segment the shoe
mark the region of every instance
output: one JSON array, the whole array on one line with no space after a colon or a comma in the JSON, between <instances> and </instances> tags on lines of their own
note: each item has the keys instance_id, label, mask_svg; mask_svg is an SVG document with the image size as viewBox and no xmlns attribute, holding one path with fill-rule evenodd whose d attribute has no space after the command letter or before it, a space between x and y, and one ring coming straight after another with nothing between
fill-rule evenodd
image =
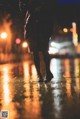
<instances>
[{"instance_id":1,"label":"shoe","mask_svg":"<svg viewBox=\"0 0 80 119\"><path fill-rule=\"evenodd\" d=\"M38 82L43 82L43 79L41 75L39 75L38 78Z\"/></svg>"},{"instance_id":2,"label":"shoe","mask_svg":"<svg viewBox=\"0 0 80 119\"><path fill-rule=\"evenodd\" d=\"M53 77L53 74L51 72L46 75L46 80L43 82L47 83L51 81Z\"/></svg>"}]
</instances>

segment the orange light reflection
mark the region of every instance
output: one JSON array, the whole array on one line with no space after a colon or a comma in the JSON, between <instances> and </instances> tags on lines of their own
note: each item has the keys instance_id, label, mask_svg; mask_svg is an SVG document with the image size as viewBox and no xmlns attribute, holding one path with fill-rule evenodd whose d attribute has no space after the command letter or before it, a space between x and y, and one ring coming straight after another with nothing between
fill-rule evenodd
<instances>
[{"instance_id":1,"label":"orange light reflection","mask_svg":"<svg viewBox=\"0 0 80 119\"><path fill-rule=\"evenodd\" d=\"M7 66L3 68L3 94L4 98L3 98L5 106L6 105L8 105L10 101L10 97L9 94L10 96L9 85L9 78L10 80L9 73L9 66L8 68Z\"/></svg>"},{"instance_id":2,"label":"orange light reflection","mask_svg":"<svg viewBox=\"0 0 80 119\"><path fill-rule=\"evenodd\" d=\"M24 73L27 73L25 74L27 75L24 74L24 82L26 82L26 83L24 86L26 91L25 90L25 95L27 98L25 100L25 107L26 113L28 113L29 118L32 119L41 119L41 109L39 99L38 85L36 81L37 79L37 75L36 70L34 64L31 64L30 62L26 62L22 64L25 64L23 65ZM26 81L26 79L31 80L31 78L35 80L33 82L27 82ZM32 76L30 78L29 73L30 72L31 72ZM27 77L28 74L29 77ZM25 71L30 71L28 72ZM25 117L26 119L26 114ZM34 82L35 81L35 84Z\"/></svg>"},{"instance_id":3,"label":"orange light reflection","mask_svg":"<svg viewBox=\"0 0 80 119\"><path fill-rule=\"evenodd\" d=\"M76 83L75 90L79 96L80 90L80 77L79 79L80 71L80 66L79 68L80 64L79 66L80 62L79 59L75 59L74 61L75 67L75 74L76 80L75 78Z\"/></svg>"},{"instance_id":4,"label":"orange light reflection","mask_svg":"<svg viewBox=\"0 0 80 119\"><path fill-rule=\"evenodd\" d=\"M11 79L12 76L11 71L12 65L4 65L0 67L2 70L1 69L2 73L2 89L3 87L2 92L3 90L2 97L2 105L1 110L7 110L9 113L9 118L7 119L14 119L15 117L19 117L19 115L16 109L16 103L12 102L12 100L14 96L15 91L14 90L14 86L13 86L11 81L12 77Z\"/></svg>"},{"instance_id":5,"label":"orange light reflection","mask_svg":"<svg viewBox=\"0 0 80 119\"><path fill-rule=\"evenodd\" d=\"M71 95L71 84L70 71L70 61L71 60L67 59L64 61L65 69L65 74L66 84L66 88L67 96L70 97Z\"/></svg>"}]
</instances>

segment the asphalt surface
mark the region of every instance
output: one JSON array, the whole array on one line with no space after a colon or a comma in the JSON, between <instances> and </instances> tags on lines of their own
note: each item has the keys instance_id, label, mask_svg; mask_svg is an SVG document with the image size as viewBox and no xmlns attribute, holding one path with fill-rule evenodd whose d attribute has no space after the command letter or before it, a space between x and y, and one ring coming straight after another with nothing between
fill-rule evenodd
<instances>
[{"instance_id":1,"label":"asphalt surface","mask_svg":"<svg viewBox=\"0 0 80 119\"><path fill-rule=\"evenodd\" d=\"M8 117L8 119L80 119L80 60L79 58L69 59L60 59L52 58L51 60L50 67L52 74L53 72L54 77L50 83L45 84L44 82L39 84L37 79L38 79L34 63L32 60L19 62L20 63L13 63L1 64L0 67L0 111L7 110L9 114ZM41 66L41 70L44 80L45 78L45 66L43 61L42 59Z\"/></svg>"}]
</instances>

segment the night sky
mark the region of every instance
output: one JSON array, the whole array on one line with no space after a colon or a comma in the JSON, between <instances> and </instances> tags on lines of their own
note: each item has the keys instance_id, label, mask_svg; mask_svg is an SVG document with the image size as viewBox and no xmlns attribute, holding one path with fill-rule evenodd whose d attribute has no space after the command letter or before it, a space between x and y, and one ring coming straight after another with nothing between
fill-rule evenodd
<instances>
[{"instance_id":1,"label":"night sky","mask_svg":"<svg viewBox=\"0 0 80 119\"><path fill-rule=\"evenodd\" d=\"M76 21L78 25L78 29L80 29L80 5L70 4L61 4L57 2L59 1L60 3L60 0L41 0L41 2L44 1L42 2L46 2L46 1L50 3L51 2L50 6L52 11L52 16L53 22L57 22L61 25L68 26L66 25L71 25L71 23L75 21L75 23ZM18 19L18 15L20 19L21 14L19 10L18 1L19 0L0 0L0 9L5 8L3 9L9 11L12 15L14 19ZM27 0L27 1L31 1L31 0ZM38 1L40 2L40 0L37 0ZM33 0L33 1L37 1L35 0ZM5 7L2 7L3 6Z\"/></svg>"},{"instance_id":2,"label":"night sky","mask_svg":"<svg viewBox=\"0 0 80 119\"><path fill-rule=\"evenodd\" d=\"M60 1L58 2L63 1L68 1L66 0L32 0L35 1L42 1L40 2L44 1L42 2L46 1L44 2L48 1L50 3L51 1L51 5L53 2L52 8L53 6L53 13L58 15L55 15L60 18L67 18L65 17L69 16L68 20L70 18L71 20L71 18L75 19L79 19L80 17L79 18L80 14L79 16L80 12L80 5L75 5L77 4L73 5L75 4L61 4L57 2ZM20 0L0 0L0 5L4 4L3 5L6 7L4 8L9 10L10 8L11 12L15 13L16 16L16 13L20 12L17 10L19 10L18 1ZM30 0L22 0L25 1L32 1ZM72 0L68 0L71 1L72 1ZM75 1L77 0L74 0Z\"/></svg>"}]
</instances>

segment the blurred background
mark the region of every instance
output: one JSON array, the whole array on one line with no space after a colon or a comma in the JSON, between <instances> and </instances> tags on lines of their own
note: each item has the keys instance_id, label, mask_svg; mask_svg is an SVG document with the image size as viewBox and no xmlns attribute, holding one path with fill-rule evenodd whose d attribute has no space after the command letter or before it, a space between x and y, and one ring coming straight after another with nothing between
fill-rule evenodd
<instances>
[{"instance_id":1,"label":"blurred background","mask_svg":"<svg viewBox=\"0 0 80 119\"><path fill-rule=\"evenodd\" d=\"M79 5L69 4L66 5L66 3L62 4L61 4L59 0L54 0L56 1L51 0L47 0L46 2L49 3L50 3L49 6L52 14L51 18L53 23L53 33L50 38L49 41L49 51L48 49L49 54L54 56L57 55L73 55L79 56L80 51L79 53L80 31L80 17L79 13L80 13ZM4 59L7 60L8 55L12 54L16 55L17 54L20 56L29 52L29 49L28 44L26 39L24 39L24 29L25 15L28 4L32 4L31 3L33 0L30 0L26 1L26 6L23 12L20 11L19 5L19 1L17 0L12 1L10 0L4 1L6 0L0 0L0 62L3 62ZM46 3L45 0L41 1L38 2ZM6 56L6 58L4 58L3 54L9 54L4 56ZM37 5L36 5L37 8L41 7ZM24 4L25 2L25 0L24 0ZM10 61L12 59L11 57ZM37 0L34 0L35 1Z\"/></svg>"},{"instance_id":2,"label":"blurred background","mask_svg":"<svg viewBox=\"0 0 80 119\"><path fill-rule=\"evenodd\" d=\"M60 2L64 0L22 0L22 1L27 4L22 5L26 8L22 11L20 10L19 5L19 1L17 0L0 0L0 118L1 116L1 111L6 109L9 113L9 118L7 119L80 119L80 5L78 4L69 3L65 0L65 3ZM33 59L33 53L29 51L29 46L27 40L28 39L24 39L24 30L25 16L26 10L27 10L29 6L31 11L32 11L32 7L31 2L36 1L36 7L34 8L38 10L42 10L42 9L41 5L42 3L44 5L43 10L45 9L45 4L48 4L51 14L50 18L53 24L52 26L53 30L53 32L50 37L49 39L48 52L51 58L50 67L50 69L54 77L55 78L52 78L51 82L47 84L43 83L38 83L38 78L36 70ZM42 54L40 52L41 64L41 71L43 78L44 80L45 78L45 66ZM48 11L43 13L44 14L49 15ZM37 1L41 4L37 5ZM43 15L39 14L39 18ZM74 0L72 1L76 1L78 0ZM66 2L68 3L67 5Z\"/></svg>"}]
</instances>

